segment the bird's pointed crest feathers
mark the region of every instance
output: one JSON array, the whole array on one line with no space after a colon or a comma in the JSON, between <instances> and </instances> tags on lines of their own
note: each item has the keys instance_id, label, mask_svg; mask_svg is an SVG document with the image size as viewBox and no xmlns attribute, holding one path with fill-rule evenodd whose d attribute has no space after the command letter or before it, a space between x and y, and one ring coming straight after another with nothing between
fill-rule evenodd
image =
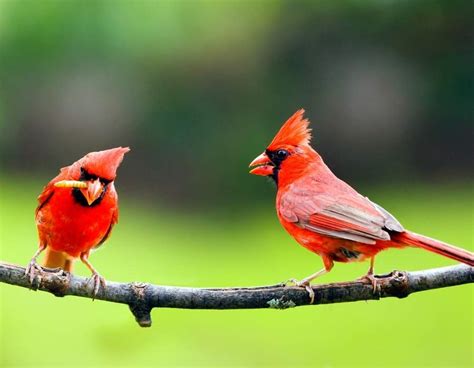
<instances>
[{"instance_id":1,"label":"bird's pointed crest feathers","mask_svg":"<svg viewBox=\"0 0 474 368\"><path fill-rule=\"evenodd\" d=\"M116 176L116 172L123 159L125 153L130 151L130 147L118 147L116 148L94 152L89 153L78 161L79 165L92 174L110 180L114 180Z\"/></svg>"},{"instance_id":2,"label":"bird's pointed crest feathers","mask_svg":"<svg viewBox=\"0 0 474 368\"><path fill-rule=\"evenodd\" d=\"M272 141L268 147L269 150L278 149L279 147L288 145L293 146L297 146L308 145L310 141L311 137L311 130L312 129L308 128L309 124L309 120L304 118L303 117L305 111L304 109L300 109L293 114L283 125Z\"/></svg>"}]
</instances>

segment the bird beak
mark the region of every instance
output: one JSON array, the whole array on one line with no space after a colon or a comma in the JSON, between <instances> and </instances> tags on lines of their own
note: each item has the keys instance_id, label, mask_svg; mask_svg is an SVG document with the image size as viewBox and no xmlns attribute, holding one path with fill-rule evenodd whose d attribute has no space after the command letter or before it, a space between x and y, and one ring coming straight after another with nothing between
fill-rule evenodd
<instances>
[{"instance_id":1,"label":"bird beak","mask_svg":"<svg viewBox=\"0 0 474 368\"><path fill-rule=\"evenodd\" d=\"M273 175L273 172L274 166L271 161L268 157L265 152L264 152L252 161L249 166L250 168L254 168L250 171L250 174L265 176Z\"/></svg>"},{"instance_id":2,"label":"bird beak","mask_svg":"<svg viewBox=\"0 0 474 368\"><path fill-rule=\"evenodd\" d=\"M102 194L103 186L99 179L98 179L91 181L87 182L87 188L81 188L80 190L83 195L85 198L89 206L97 200L100 196Z\"/></svg>"}]
</instances>

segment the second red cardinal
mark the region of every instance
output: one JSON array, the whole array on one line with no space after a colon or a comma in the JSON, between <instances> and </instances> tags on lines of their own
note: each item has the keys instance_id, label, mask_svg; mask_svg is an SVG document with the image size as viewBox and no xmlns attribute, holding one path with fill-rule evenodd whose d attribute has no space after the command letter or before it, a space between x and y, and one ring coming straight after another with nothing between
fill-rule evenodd
<instances>
[{"instance_id":1,"label":"second red cardinal","mask_svg":"<svg viewBox=\"0 0 474 368\"><path fill-rule=\"evenodd\" d=\"M129 148L118 147L113 149L90 153L71 165L61 169L59 174L48 183L38 198L39 204L36 210L36 220L39 236L39 248L27 268L26 272L32 282L36 270L41 272L41 268L36 264L36 259L41 252L47 250L43 266L51 268L59 267L67 271L72 271L73 262L78 258L87 266L92 273L92 279L94 283L94 296L98 291L101 284L105 286L105 281L99 274L88 260L90 251L101 245L110 236L113 226L118 222L118 198L114 185L117 170Z\"/></svg>"},{"instance_id":2,"label":"second red cardinal","mask_svg":"<svg viewBox=\"0 0 474 368\"><path fill-rule=\"evenodd\" d=\"M375 285L373 274L374 258L381 251L388 248L398 248L408 246L420 247L464 263L474 267L474 257L473 253L433 239L408 231L387 211L360 194L345 182L337 178L325 164L319 154L310 147L310 137L309 121L303 118L304 110L301 109L288 119L263 153L249 165L254 168L249 173L273 178L278 188L276 202L277 215L284 228L304 247L321 256L324 265L323 269L295 283L306 287L313 301L314 294L309 285L312 280L332 269L334 262L348 262L370 260L370 267L366 277Z\"/></svg>"}]
</instances>

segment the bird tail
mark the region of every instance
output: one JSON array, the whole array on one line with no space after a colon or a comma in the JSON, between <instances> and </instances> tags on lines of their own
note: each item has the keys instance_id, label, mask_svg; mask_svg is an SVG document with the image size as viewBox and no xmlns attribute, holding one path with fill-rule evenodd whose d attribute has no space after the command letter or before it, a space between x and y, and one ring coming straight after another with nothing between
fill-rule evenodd
<instances>
[{"instance_id":1,"label":"bird tail","mask_svg":"<svg viewBox=\"0 0 474 368\"><path fill-rule=\"evenodd\" d=\"M392 238L395 242L413 246L422 248L466 264L470 266L474 266L474 253L434 239L411 232L406 231L392 236Z\"/></svg>"},{"instance_id":2,"label":"bird tail","mask_svg":"<svg viewBox=\"0 0 474 368\"><path fill-rule=\"evenodd\" d=\"M60 268L68 272L73 272L73 261L63 252L59 252L55 251L48 247L47 247L45 251L45 256L42 265L47 268Z\"/></svg>"}]
</instances>

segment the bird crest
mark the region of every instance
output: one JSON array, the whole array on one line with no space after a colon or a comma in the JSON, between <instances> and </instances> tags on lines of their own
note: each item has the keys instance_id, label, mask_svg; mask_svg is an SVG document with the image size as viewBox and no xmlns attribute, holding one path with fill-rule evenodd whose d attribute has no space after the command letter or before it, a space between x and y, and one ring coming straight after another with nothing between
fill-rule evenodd
<instances>
[{"instance_id":1,"label":"bird crest","mask_svg":"<svg viewBox=\"0 0 474 368\"><path fill-rule=\"evenodd\" d=\"M125 153L129 152L131 150L127 147L118 147L116 148L110 149L102 151L94 152L89 153L80 160L79 161L80 165L86 169L90 173L106 179L113 180L115 179L117 169L122 161Z\"/></svg>"},{"instance_id":2,"label":"bird crest","mask_svg":"<svg viewBox=\"0 0 474 368\"><path fill-rule=\"evenodd\" d=\"M309 120L304 118L303 117L305 111L304 109L300 109L293 114L283 125L275 136L272 141L268 147L270 150L279 148L279 147L288 145L292 146L296 146L309 145L311 137L311 129L307 126L309 126Z\"/></svg>"}]
</instances>

